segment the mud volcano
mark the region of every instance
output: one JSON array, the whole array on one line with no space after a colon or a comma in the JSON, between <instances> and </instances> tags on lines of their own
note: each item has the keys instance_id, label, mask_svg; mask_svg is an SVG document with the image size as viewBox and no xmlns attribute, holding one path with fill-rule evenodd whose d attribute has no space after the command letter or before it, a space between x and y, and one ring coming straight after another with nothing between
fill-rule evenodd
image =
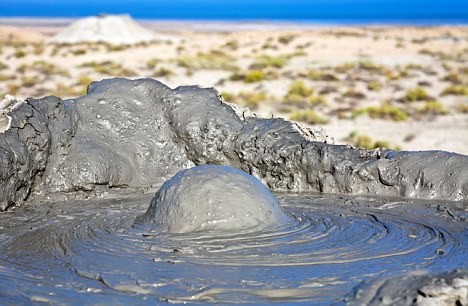
<instances>
[{"instance_id":1,"label":"mud volcano","mask_svg":"<svg viewBox=\"0 0 468 306\"><path fill-rule=\"evenodd\" d=\"M274 195L256 178L236 169L224 166L208 165L203 165L190 169L181 171L172 178L163 184L151 202L150 206L145 214L137 220L137 224L154 224L158 227L167 231L180 233L207 230L223 231L230 230L255 230L267 226L280 226L288 219Z\"/></svg>"},{"instance_id":2,"label":"mud volcano","mask_svg":"<svg viewBox=\"0 0 468 306\"><path fill-rule=\"evenodd\" d=\"M398 152L390 150L368 150L330 144L327 136L280 118L261 119L225 103L216 90L187 86L172 89L154 80L111 79L91 84L85 97L64 101L56 97L17 101L11 96L0 103L0 208L5 211L0 216L0 304L49 303L53 304L118 303L152 305L156 302L231 303L248 303L363 304L466 303L468 243L467 238L468 156L443 151L421 152ZM274 192L277 202L266 188Z\"/></svg>"}]
</instances>

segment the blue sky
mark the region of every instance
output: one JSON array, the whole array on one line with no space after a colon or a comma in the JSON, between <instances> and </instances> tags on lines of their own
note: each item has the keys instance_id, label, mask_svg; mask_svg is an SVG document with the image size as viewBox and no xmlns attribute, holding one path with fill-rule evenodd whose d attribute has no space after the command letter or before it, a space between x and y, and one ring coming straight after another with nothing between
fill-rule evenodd
<instances>
[{"instance_id":1,"label":"blue sky","mask_svg":"<svg viewBox=\"0 0 468 306\"><path fill-rule=\"evenodd\" d=\"M78 17L94 15L101 13L127 13L136 18L191 19L289 19L301 20L314 19L339 19L343 18L372 19L449 19L468 20L468 0L322 0L132 0L82 0L78 1L70 0L0 0L0 16L4 17L23 16L46 17Z\"/></svg>"}]
</instances>

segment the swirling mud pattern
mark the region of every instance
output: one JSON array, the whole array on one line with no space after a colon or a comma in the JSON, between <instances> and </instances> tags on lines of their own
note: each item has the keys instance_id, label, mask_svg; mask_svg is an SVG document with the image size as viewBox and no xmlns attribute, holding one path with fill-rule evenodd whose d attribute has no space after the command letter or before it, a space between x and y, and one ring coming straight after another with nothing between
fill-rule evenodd
<instances>
[{"instance_id":1,"label":"swirling mud pattern","mask_svg":"<svg viewBox=\"0 0 468 306\"><path fill-rule=\"evenodd\" d=\"M0 126L0 304L51 304L56 305L194 303L251 303L266 304L277 303L386 305L407 305L435 297L449 305L468 305L468 225L468 156L443 151L409 152L381 149L369 150L330 144L329 136L280 118L262 119L226 103L216 90L187 85L172 89L154 79L112 79L91 83L85 96L64 101L57 97L18 101L10 95L0 103L3 120Z\"/></svg>"},{"instance_id":2,"label":"swirling mud pattern","mask_svg":"<svg viewBox=\"0 0 468 306\"><path fill-rule=\"evenodd\" d=\"M296 302L323 304L340 303L349 292L363 280L420 270L436 273L460 267L468 256L466 237L466 213L459 207L432 202L364 198L309 194L278 194L279 199L290 219L280 226L237 231L172 233L156 229L146 230L134 225L135 219L144 213L151 199L148 195L108 200L77 201L35 206L10 214L8 222L1 221L0 290L0 303L13 303L48 302L54 304L112 303L153 304L157 302L227 303L247 302L251 303Z\"/></svg>"}]
</instances>

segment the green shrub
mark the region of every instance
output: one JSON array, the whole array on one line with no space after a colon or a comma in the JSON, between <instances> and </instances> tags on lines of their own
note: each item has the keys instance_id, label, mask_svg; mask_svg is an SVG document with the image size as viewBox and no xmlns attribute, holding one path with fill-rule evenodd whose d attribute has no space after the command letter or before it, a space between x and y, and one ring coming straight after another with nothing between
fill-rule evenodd
<instances>
[{"instance_id":1,"label":"green shrub","mask_svg":"<svg viewBox=\"0 0 468 306\"><path fill-rule=\"evenodd\" d=\"M423 44L427 42L428 40L429 39L424 37L422 38L415 38L411 40L413 42L411 43L418 44Z\"/></svg>"},{"instance_id":2,"label":"green shrub","mask_svg":"<svg viewBox=\"0 0 468 306\"><path fill-rule=\"evenodd\" d=\"M422 65L418 64L410 63L405 66L406 71L407 70L421 70L423 69Z\"/></svg>"},{"instance_id":3,"label":"green shrub","mask_svg":"<svg viewBox=\"0 0 468 306\"><path fill-rule=\"evenodd\" d=\"M225 45L226 48L230 48L229 49L234 51L238 49L239 47L239 42L236 40L234 39L230 39L232 40L227 41Z\"/></svg>"},{"instance_id":4,"label":"green shrub","mask_svg":"<svg viewBox=\"0 0 468 306\"><path fill-rule=\"evenodd\" d=\"M360 99L365 99L366 97L367 96L363 93L355 89L350 89L343 93L343 97L353 98Z\"/></svg>"},{"instance_id":5,"label":"green shrub","mask_svg":"<svg viewBox=\"0 0 468 306\"><path fill-rule=\"evenodd\" d=\"M463 79L461 75L457 73L449 73L441 80L446 81L447 81L453 84L459 85L463 83Z\"/></svg>"},{"instance_id":6,"label":"green shrub","mask_svg":"<svg viewBox=\"0 0 468 306\"><path fill-rule=\"evenodd\" d=\"M382 66L376 64L370 60L364 60L366 61L361 61L358 63L358 67L361 69L369 71L378 71L382 70Z\"/></svg>"},{"instance_id":7,"label":"green shrub","mask_svg":"<svg viewBox=\"0 0 468 306\"><path fill-rule=\"evenodd\" d=\"M285 66L287 64L287 60L285 57L279 56L268 56L264 55L259 57L254 64L252 64L250 68L253 69L277 68L281 68Z\"/></svg>"},{"instance_id":8,"label":"green shrub","mask_svg":"<svg viewBox=\"0 0 468 306\"><path fill-rule=\"evenodd\" d=\"M357 66L357 64L355 63L345 63L334 67L335 72L340 73L345 73L351 70L356 68Z\"/></svg>"},{"instance_id":9,"label":"green shrub","mask_svg":"<svg viewBox=\"0 0 468 306\"><path fill-rule=\"evenodd\" d=\"M264 50L268 49L277 50L278 48L277 46L268 42L267 42L263 44L261 48Z\"/></svg>"},{"instance_id":10,"label":"green shrub","mask_svg":"<svg viewBox=\"0 0 468 306\"><path fill-rule=\"evenodd\" d=\"M18 58L22 58L26 56L26 52L22 49L18 49L14 54L15 57Z\"/></svg>"},{"instance_id":11,"label":"green shrub","mask_svg":"<svg viewBox=\"0 0 468 306\"><path fill-rule=\"evenodd\" d=\"M468 96L468 86L466 85L451 85L443 90L441 94L442 95L451 95L464 96Z\"/></svg>"},{"instance_id":12,"label":"green shrub","mask_svg":"<svg viewBox=\"0 0 468 306\"><path fill-rule=\"evenodd\" d=\"M247 83L250 83L259 82L265 79L265 75L263 71L259 70L251 70L246 73L244 77L244 81Z\"/></svg>"},{"instance_id":13,"label":"green shrub","mask_svg":"<svg viewBox=\"0 0 468 306\"><path fill-rule=\"evenodd\" d=\"M21 67L23 71L30 70L34 70L44 75L60 75L68 77L69 75L68 71L65 70L58 67L54 64L41 60L33 62L30 66L25 68Z\"/></svg>"},{"instance_id":14,"label":"green shrub","mask_svg":"<svg viewBox=\"0 0 468 306\"><path fill-rule=\"evenodd\" d=\"M86 95L87 93L87 89L90 83L91 84L93 81L94 80L87 76L81 76L78 80L77 84L81 86L81 90L76 92L71 89L72 88L68 89L71 93L81 95ZM63 87L61 90L60 88L56 91L64 91Z\"/></svg>"},{"instance_id":15,"label":"green shrub","mask_svg":"<svg viewBox=\"0 0 468 306\"><path fill-rule=\"evenodd\" d=\"M298 110L291 114L290 119L294 121L298 121L307 123L308 124L324 124L328 123L328 119L319 115L312 110L311 109L308 109L304 110Z\"/></svg>"},{"instance_id":16,"label":"green shrub","mask_svg":"<svg viewBox=\"0 0 468 306\"><path fill-rule=\"evenodd\" d=\"M328 105L328 101L327 101L326 97L322 96L323 95L320 95L316 96L311 96L309 100L311 104L315 106L318 105Z\"/></svg>"},{"instance_id":17,"label":"green shrub","mask_svg":"<svg viewBox=\"0 0 468 306\"><path fill-rule=\"evenodd\" d=\"M282 44L286 45L293 41L296 37L296 35L292 34L285 34L287 35L283 35L278 38L278 42Z\"/></svg>"},{"instance_id":18,"label":"green shrub","mask_svg":"<svg viewBox=\"0 0 468 306\"><path fill-rule=\"evenodd\" d=\"M373 149L374 147L374 143L370 137L366 135L357 135L355 138L351 139L352 143L353 146L368 149Z\"/></svg>"},{"instance_id":19,"label":"green shrub","mask_svg":"<svg viewBox=\"0 0 468 306\"><path fill-rule=\"evenodd\" d=\"M288 58L298 57L305 56L309 53L306 52L301 50L297 50L299 51L296 51L288 55Z\"/></svg>"},{"instance_id":20,"label":"green shrub","mask_svg":"<svg viewBox=\"0 0 468 306\"><path fill-rule=\"evenodd\" d=\"M50 94L55 96L64 97L73 97L81 95L83 93L80 91L76 91L73 87L65 85L61 83L59 83L54 91L53 90Z\"/></svg>"},{"instance_id":21,"label":"green shrub","mask_svg":"<svg viewBox=\"0 0 468 306\"><path fill-rule=\"evenodd\" d=\"M2 82L14 79L14 77L12 76L0 74L0 82Z\"/></svg>"},{"instance_id":22,"label":"green shrub","mask_svg":"<svg viewBox=\"0 0 468 306\"><path fill-rule=\"evenodd\" d=\"M307 102L305 97L301 95L294 93L288 93L288 94L284 96L283 103L292 105L301 106L306 106Z\"/></svg>"},{"instance_id":23,"label":"green shrub","mask_svg":"<svg viewBox=\"0 0 468 306\"><path fill-rule=\"evenodd\" d=\"M174 73L173 71L167 68L163 67L161 67L153 72L153 77L167 77L173 75Z\"/></svg>"},{"instance_id":24,"label":"green shrub","mask_svg":"<svg viewBox=\"0 0 468 306\"><path fill-rule=\"evenodd\" d=\"M370 136L364 135L359 135L356 131L352 131L348 136L346 140L352 145L356 147L364 148L369 150L379 148L390 148L391 150L391 145L386 141L381 140L373 141ZM401 149L398 146L392 149L398 150Z\"/></svg>"},{"instance_id":25,"label":"green shrub","mask_svg":"<svg viewBox=\"0 0 468 306\"><path fill-rule=\"evenodd\" d=\"M111 61L106 61L98 63L98 62L93 61L91 62L86 62L79 66L80 67L93 68L95 72L105 75L114 76L133 76L137 75L135 71L131 69L125 68L121 65Z\"/></svg>"},{"instance_id":26,"label":"green shrub","mask_svg":"<svg viewBox=\"0 0 468 306\"><path fill-rule=\"evenodd\" d=\"M253 110L257 109L260 103L261 102L265 101L267 99L267 95L265 92L259 91L261 92L242 92L238 94L237 100L245 106Z\"/></svg>"},{"instance_id":27,"label":"green shrub","mask_svg":"<svg viewBox=\"0 0 468 306\"><path fill-rule=\"evenodd\" d=\"M402 76L401 74L396 71L394 71L390 69L385 69L383 72L384 76L389 80L399 80ZM407 71L405 74L407 75Z\"/></svg>"},{"instance_id":28,"label":"green shrub","mask_svg":"<svg viewBox=\"0 0 468 306\"><path fill-rule=\"evenodd\" d=\"M77 83L82 86L87 86L93 82L93 78L92 80L89 76L87 76L84 75L79 78Z\"/></svg>"},{"instance_id":29,"label":"green shrub","mask_svg":"<svg viewBox=\"0 0 468 306\"><path fill-rule=\"evenodd\" d=\"M314 90L306 85L305 84L304 82L300 80L296 80L290 85L287 96L288 95L297 95L303 97L307 97L313 94L314 92Z\"/></svg>"},{"instance_id":30,"label":"green shrub","mask_svg":"<svg viewBox=\"0 0 468 306\"><path fill-rule=\"evenodd\" d=\"M352 112L352 116L353 118L357 117L361 115L367 115L374 119L383 119L397 121L404 121L408 119L408 115L405 111L393 106L386 102L382 102L379 106L371 106L363 108L358 109Z\"/></svg>"},{"instance_id":31,"label":"green shrub","mask_svg":"<svg viewBox=\"0 0 468 306\"><path fill-rule=\"evenodd\" d=\"M372 81L367 84L367 86L368 90L373 91L379 91L381 90L383 86L382 85L379 81Z\"/></svg>"},{"instance_id":32,"label":"green shrub","mask_svg":"<svg viewBox=\"0 0 468 306\"><path fill-rule=\"evenodd\" d=\"M468 102L458 102L455 107L455 108L457 111L458 112L466 114L468 113Z\"/></svg>"},{"instance_id":33,"label":"green shrub","mask_svg":"<svg viewBox=\"0 0 468 306\"><path fill-rule=\"evenodd\" d=\"M87 50L86 52L86 49L76 49L70 52L74 55L82 55L86 54Z\"/></svg>"},{"instance_id":34,"label":"green shrub","mask_svg":"<svg viewBox=\"0 0 468 306\"><path fill-rule=\"evenodd\" d=\"M361 37L361 38L366 36L366 34L362 32L349 29L350 30L338 30L332 31L332 32L334 36L339 38L342 37Z\"/></svg>"},{"instance_id":35,"label":"green shrub","mask_svg":"<svg viewBox=\"0 0 468 306\"><path fill-rule=\"evenodd\" d=\"M6 92L10 94L15 95L19 92L22 86L20 84L16 83L8 83Z\"/></svg>"},{"instance_id":36,"label":"green shrub","mask_svg":"<svg viewBox=\"0 0 468 306\"><path fill-rule=\"evenodd\" d=\"M441 51L434 51L427 49L423 49L419 50L420 55L421 54L430 56L440 60L453 60L458 55L448 54L450 53L445 53Z\"/></svg>"},{"instance_id":37,"label":"green shrub","mask_svg":"<svg viewBox=\"0 0 468 306\"><path fill-rule=\"evenodd\" d=\"M428 115L445 115L449 113L449 112L443 105L443 104L438 101L426 101L423 107L417 109L417 112L421 114Z\"/></svg>"},{"instance_id":38,"label":"green shrub","mask_svg":"<svg viewBox=\"0 0 468 306\"><path fill-rule=\"evenodd\" d=\"M159 59L153 58L149 60L146 63L147 68L150 69L154 69L160 61Z\"/></svg>"},{"instance_id":39,"label":"green shrub","mask_svg":"<svg viewBox=\"0 0 468 306\"><path fill-rule=\"evenodd\" d=\"M235 95L231 93L226 92L222 92L221 95L222 96L224 101L229 102L235 102Z\"/></svg>"},{"instance_id":40,"label":"green shrub","mask_svg":"<svg viewBox=\"0 0 468 306\"><path fill-rule=\"evenodd\" d=\"M459 73L465 76L468 76L468 66L464 66L466 67L459 67L458 69Z\"/></svg>"},{"instance_id":41,"label":"green shrub","mask_svg":"<svg viewBox=\"0 0 468 306\"><path fill-rule=\"evenodd\" d=\"M36 55L41 55L44 51L44 45L42 44L34 44L34 48L33 53Z\"/></svg>"},{"instance_id":42,"label":"green shrub","mask_svg":"<svg viewBox=\"0 0 468 306\"><path fill-rule=\"evenodd\" d=\"M106 47L108 52L112 52L125 50L125 49L130 46L127 46L121 45L105 44Z\"/></svg>"},{"instance_id":43,"label":"green shrub","mask_svg":"<svg viewBox=\"0 0 468 306\"><path fill-rule=\"evenodd\" d=\"M240 104L253 110L257 109L261 102L265 101L269 98L268 97L266 93L262 91L258 91L260 92L241 92L237 95L231 94L232 93L223 92L221 95L225 101L233 103Z\"/></svg>"},{"instance_id":44,"label":"green shrub","mask_svg":"<svg viewBox=\"0 0 468 306\"><path fill-rule=\"evenodd\" d=\"M403 102L412 102L417 101L430 99L430 97L429 95L424 88L420 87L414 87L416 88L409 89L407 90L406 95L402 98Z\"/></svg>"},{"instance_id":45,"label":"green shrub","mask_svg":"<svg viewBox=\"0 0 468 306\"><path fill-rule=\"evenodd\" d=\"M37 78L33 77L26 77L26 76L22 78L21 81L22 86L27 87L33 87L36 83L38 81Z\"/></svg>"},{"instance_id":46,"label":"green shrub","mask_svg":"<svg viewBox=\"0 0 468 306\"><path fill-rule=\"evenodd\" d=\"M308 72L308 77L310 80L317 81L338 81L339 79L336 75L322 71L318 70L312 70Z\"/></svg>"},{"instance_id":47,"label":"green shrub","mask_svg":"<svg viewBox=\"0 0 468 306\"><path fill-rule=\"evenodd\" d=\"M260 70L251 70L244 73L235 73L230 76L230 80L233 81L243 81L247 83L252 83L259 82L266 79L266 76L264 72Z\"/></svg>"},{"instance_id":48,"label":"green shrub","mask_svg":"<svg viewBox=\"0 0 468 306\"><path fill-rule=\"evenodd\" d=\"M195 56L183 56L176 59L177 64L182 67L196 69L219 70L225 70L234 71L238 69L234 64L235 58L232 57L221 51L215 50L211 50L210 52L204 53L199 53Z\"/></svg>"},{"instance_id":49,"label":"green shrub","mask_svg":"<svg viewBox=\"0 0 468 306\"><path fill-rule=\"evenodd\" d=\"M390 146L389 142L381 140L378 140L374 142L373 147L374 148L390 148Z\"/></svg>"}]
</instances>

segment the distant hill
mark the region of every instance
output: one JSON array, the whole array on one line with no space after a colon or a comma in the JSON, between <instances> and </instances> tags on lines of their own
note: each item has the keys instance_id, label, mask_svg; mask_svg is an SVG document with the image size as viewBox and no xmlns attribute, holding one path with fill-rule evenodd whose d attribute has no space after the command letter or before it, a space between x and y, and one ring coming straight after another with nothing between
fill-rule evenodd
<instances>
[{"instance_id":1,"label":"distant hill","mask_svg":"<svg viewBox=\"0 0 468 306\"><path fill-rule=\"evenodd\" d=\"M125 44L133 44L142 42L159 41L165 41L172 40L170 37L158 34L141 26L128 15L99 15L80 19L75 22L49 39L48 42L57 43L69 43L92 42L105 42L116 45Z\"/></svg>"}]
</instances>

